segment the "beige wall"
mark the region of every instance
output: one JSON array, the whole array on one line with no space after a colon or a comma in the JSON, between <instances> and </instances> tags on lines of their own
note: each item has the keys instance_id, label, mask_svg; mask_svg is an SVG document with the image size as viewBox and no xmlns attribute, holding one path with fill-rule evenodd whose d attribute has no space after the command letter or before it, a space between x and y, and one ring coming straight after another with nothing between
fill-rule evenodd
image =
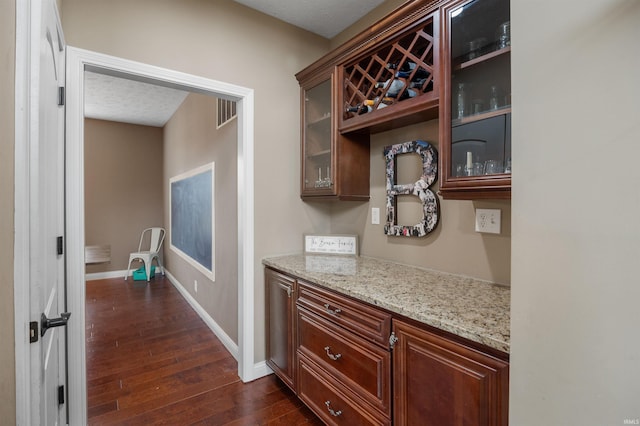
<instances>
[{"instance_id":1,"label":"beige wall","mask_svg":"<svg viewBox=\"0 0 640 426\"><path fill-rule=\"evenodd\" d=\"M403 263L474 277L507 285L510 283L511 209L509 201L475 201L439 200L440 214L438 226L433 232L424 237L394 237L386 236L383 229L386 209L385 166L383 151L384 146L420 139L430 142L438 149L438 119L374 135L371 138L371 186L370 190L371 198L368 203L333 203L331 215L331 231L337 233L357 233L361 238L361 255L390 259ZM502 211L502 231L501 235L475 233L475 208L496 208ZM402 225L415 225L422 218L421 203L417 197L405 196L398 199L398 223ZM422 171L421 162L417 154L397 156L398 183L412 183L418 179ZM379 207L382 224L371 225L371 207ZM439 181L430 189L437 194Z\"/></svg>"},{"instance_id":2,"label":"beige wall","mask_svg":"<svg viewBox=\"0 0 640 426\"><path fill-rule=\"evenodd\" d=\"M163 226L162 177L163 158L162 129L157 127L143 126L99 120L85 119L85 239L87 245L111 245L111 262L107 264L87 265L86 273L126 270L130 253L137 250L141 232L146 228L154 226ZM137 267L139 263L134 263L131 267Z\"/></svg>"},{"instance_id":3,"label":"beige wall","mask_svg":"<svg viewBox=\"0 0 640 426\"><path fill-rule=\"evenodd\" d=\"M402 5L413 0L385 0L384 2L346 29L331 39L331 49L334 49L348 41L355 36Z\"/></svg>"},{"instance_id":4,"label":"beige wall","mask_svg":"<svg viewBox=\"0 0 640 426\"><path fill-rule=\"evenodd\" d=\"M14 223L14 124L15 117L14 110L15 26L15 1L1 1L0 6L0 79L0 124L0 254L0 325L0 359L0 419L7 424L15 424L15 367L14 330L13 253L14 239L13 235Z\"/></svg>"},{"instance_id":5,"label":"beige wall","mask_svg":"<svg viewBox=\"0 0 640 426\"><path fill-rule=\"evenodd\" d=\"M640 2L633 0L553 1L512 1L513 165L513 206L510 424L521 426L556 425L612 425L637 424L640 420L640 287L638 267L640 253L639 188L640 128L639 81Z\"/></svg>"},{"instance_id":6,"label":"beige wall","mask_svg":"<svg viewBox=\"0 0 640 426\"><path fill-rule=\"evenodd\" d=\"M190 293L233 341L237 342L238 289L237 282L238 252L237 191L237 119L216 130L216 97L197 94L190 94L164 128L164 176L163 180L165 228L170 231L169 179L214 161L215 225L214 229L215 271L215 282L209 279L172 250L168 240L165 249L165 261L167 269ZM195 289L195 280L199 283L197 293Z\"/></svg>"}]
</instances>

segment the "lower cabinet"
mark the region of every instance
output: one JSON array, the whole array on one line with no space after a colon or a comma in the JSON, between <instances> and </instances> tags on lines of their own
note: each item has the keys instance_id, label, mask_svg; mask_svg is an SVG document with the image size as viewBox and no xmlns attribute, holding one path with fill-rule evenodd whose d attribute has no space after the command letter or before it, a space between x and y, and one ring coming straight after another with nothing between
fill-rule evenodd
<instances>
[{"instance_id":1,"label":"lower cabinet","mask_svg":"<svg viewBox=\"0 0 640 426\"><path fill-rule=\"evenodd\" d=\"M326 424L347 425L391 425L391 355L388 343L391 315L371 308L365 304L316 287L299 280L299 294L297 304L297 321L298 395Z\"/></svg>"},{"instance_id":2,"label":"lower cabinet","mask_svg":"<svg viewBox=\"0 0 640 426\"><path fill-rule=\"evenodd\" d=\"M390 425L392 421L361 401L342 383L333 375L305 355L300 355L298 359L299 373L299 385L298 396L326 425Z\"/></svg>"},{"instance_id":3,"label":"lower cabinet","mask_svg":"<svg viewBox=\"0 0 640 426\"><path fill-rule=\"evenodd\" d=\"M398 320L393 320L393 331L398 340L395 345L393 356L394 398L394 425L403 425L446 426L451 425L498 426L508 425L508 362L450 340L425 330Z\"/></svg>"},{"instance_id":4,"label":"lower cabinet","mask_svg":"<svg viewBox=\"0 0 640 426\"><path fill-rule=\"evenodd\" d=\"M295 355L295 330L294 326L296 293L296 279L268 268L265 270L266 328L266 363L285 384L295 391L295 374L296 370Z\"/></svg>"},{"instance_id":5,"label":"lower cabinet","mask_svg":"<svg viewBox=\"0 0 640 426\"><path fill-rule=\"evenodd\" d=\"M265 276L267 299L267 363L282 380L297 393L298 397L328 425L363 425L506 426L508 422L508 355L474 344L466 345L464 339L455 340L448 338L446 333L408 321L377 307L353 299L297 278L267 268Z\"/></svg>"}]
</instances>

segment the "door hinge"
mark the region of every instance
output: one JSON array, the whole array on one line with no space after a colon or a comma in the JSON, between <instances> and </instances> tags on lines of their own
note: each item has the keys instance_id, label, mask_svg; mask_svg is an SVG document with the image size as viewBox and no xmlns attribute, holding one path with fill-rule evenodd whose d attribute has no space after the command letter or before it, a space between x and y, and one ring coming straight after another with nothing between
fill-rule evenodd
<instances>
[{"instance_id":1,"label":"door hinge","mask_svg":"<svg viewBox=\"0 0 640 426\"><path fill-rule=\"evenodd\" d=\"M60 405L64 404L65 400L65 392L64 385L62 385L58 387L58 404Z\"/></svg>"},{"instance_id":2,"label":"door hinge","mask_svg":"<svg viewBox=\"0 0 640 426\"><path fill-rule=\"evenodd\" d=\"M395 345L398 341L398 339L395 334L395 332L392 332L389 338L389 341L390 349L393 350Z\"/></svg>"},{"instance_id":3,"label":"door hinge","mask_svg":"<svg viewBox=\"0 0 640 426\"><path fill-rule=\"evenodd\" d=\"M58 106L62 106L65 105L65 87L59 87L58 90Z\"/></svg>"},{"instance_id":4,"label":"door hinge","mask_svg":"<svg viewBox=\"0 0 640 426\"><path fill-rule=\"evenodd\" d=\"M64 254L64 241L63 236L58 236L57 239L57 255L61 255Z\"/></svg>"},{"instance_id":5,"label":"door hinge","mask_svg":"<svg viewBox=\"0 0 640 426\"><path fill-rule=\"evenodd\" d=\"M38 322L36 321L31 321L29 324L29 337L30 343L34 343L38 341L39 336L38 329Z\"/></svg>"}]
</instances>

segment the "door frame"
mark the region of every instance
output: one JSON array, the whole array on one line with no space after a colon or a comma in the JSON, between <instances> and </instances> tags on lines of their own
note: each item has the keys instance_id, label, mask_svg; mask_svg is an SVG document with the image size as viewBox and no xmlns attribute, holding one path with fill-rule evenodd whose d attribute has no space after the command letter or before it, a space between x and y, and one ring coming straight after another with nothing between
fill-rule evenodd
<instances>
[{"instance_id":1,"label":"door frame","mask_svg":"<svg viewBox=\"0 0 640 426\"><path fill-rule=\"evenodd\" d=\"M268 373L254 361L254 120L254 93L252 89L67 46L66 101L66 171L65 182L67 281L67 308L74 315L67 325L68 349L69 376L68 383L69 424L87 424L86 350L85 346L84 177L84 72L87 68L120 75L124 74L149 82L162 82L175 88L226 97L237 101L238 127L237 159L238 223L238 374L245 383ZM29 115L29 73L30 13L29 2L16 2L16 78L15 201L14 294L16 377L16 424L30 424L30 396L39 383L33 383L29 369L30 349L28 341L29 306L30 302L28 272L30 266L28 253L29 233L29 160L28 153L30 128L35 124Z\"/></svg>"},{"instance_id":2,"label":"door frame","mask_svg":"<svg viewBox=\"0 0 640 426\"><path fill-rule=\"evenodd\" d=\"M28 325L30 321L29 262L30 239L29 232L29 210L30 188L29 153L31 124L30 109L30 76L31 11L30 2L15 1L16 18L15 81L15 96L14 189L14 331L16 386L16 424L31 424L31 408L30 403L32 375L30 369L30 345L28 337Z\"/></svg>"},{"instance_id":3,"label":"door frame","mask_svg":"<svg viewBox=\"0 0 640 426\"><path fill-rule=\"evenodd\" d=\"M67 272L69 309L76 317L76 321L70 321L69 364L81 367L69 370L69 400L79 404L70 407L70 419L80 419L80 424L86 424L86 373L85 330L84 195L84 70L89 69L139 79L146 82L161 82L175 88L224 97L237 101L238 129L237 159L238 229L238 374L244 382L255 380L260 373L254 366L254 170L253 148L254 142L254 93L252 89L94 52L67 46L67 61L66 195L67 203Z\"/></svg>"}]
</instances>

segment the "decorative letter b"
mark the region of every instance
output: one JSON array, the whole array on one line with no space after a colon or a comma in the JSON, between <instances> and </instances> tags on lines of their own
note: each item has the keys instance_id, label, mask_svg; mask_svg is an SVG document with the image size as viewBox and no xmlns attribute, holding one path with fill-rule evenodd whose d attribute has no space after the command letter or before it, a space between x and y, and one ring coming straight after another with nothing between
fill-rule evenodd
<instances>
[{"instance_id":1,"label":"decorative letter b","mask_svg":"<svg viewBox=\"0 0 640 426\"><path fill-rule=\"evenodd\" d=\"M438 221L438 201L436 196L429 188L437 178L437 152L428 142L418 140L385 147L384 154L386 161L386 190L387 194L386 207L387 219L384 229L386 235L401 236L424 236L431 232L436 226ZM423 169L421 178L413 184L396 185L396 154L416 153L421 156ZM396 212L398 195L414 195L420 198L423 206L423 220L414 226L403 226L397 224Z\"/></svg>"}]
</instances>

